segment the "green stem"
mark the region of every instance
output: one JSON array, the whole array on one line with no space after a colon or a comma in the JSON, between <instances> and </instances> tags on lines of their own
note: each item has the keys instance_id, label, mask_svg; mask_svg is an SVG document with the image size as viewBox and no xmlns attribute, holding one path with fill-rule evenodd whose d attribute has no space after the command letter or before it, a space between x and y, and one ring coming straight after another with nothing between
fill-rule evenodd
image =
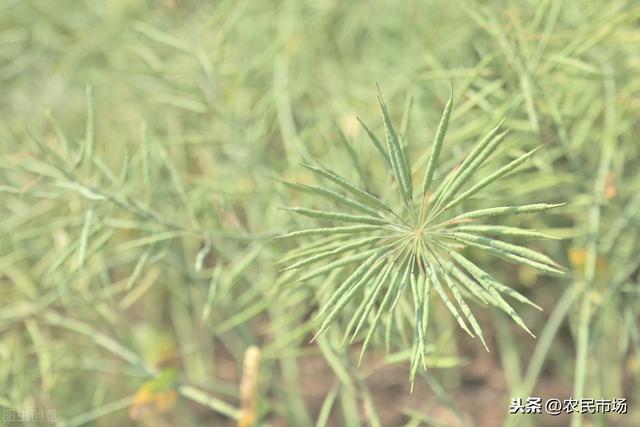
<instances>
[{"instance_id":1,"label":"green stem","mask_svg":"<svg viewBox=\"0 0 640 427\"><path fill-rule=\"evenodd\" d=\"M592 315L592 308L590 291L593 289L596 273L597 246L599 239L601 212L605 182L609 171L615 142L615 88L611 71L607 69L607 76L604 83L606 101L605 110L605 129L602 141L602 153L593 190L593 202L589 211L589 215L587 251L584 272L584 280L574 284L578 293L582 294L582 302L580 307L577 340L576 363L574 381L574 399L584 398L590 334L589 328ZM582 416L577 410L572 416L571 427L582 427Z\"/></svg>"}]
</instances>

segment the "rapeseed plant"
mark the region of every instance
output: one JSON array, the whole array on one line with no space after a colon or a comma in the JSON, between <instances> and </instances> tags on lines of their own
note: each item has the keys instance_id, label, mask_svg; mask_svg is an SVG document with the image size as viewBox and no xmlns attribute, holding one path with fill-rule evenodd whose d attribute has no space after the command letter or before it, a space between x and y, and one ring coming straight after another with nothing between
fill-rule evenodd
<instances>
[{"instance_id":1,"label":"rapeseed plant","mask_svg":"<svg viewBox=\"0 0 640 427\"><path fill-rule=\"evenodd\" d=\"M283 270L298 270L297 281L305 281L335 271L345 271L344 279L336 283L329 299L320 309L317 316L320 322L316 337L330 326L350 303L358 305L344 333L352 342L368 324L360 356L361 360L385 313L393 312L405 291L411 294L414 308L413 325L414 331L411 376L412 383L420 363L426 370L427 337L433 294L437 294L462 328L471 336L477 336L487 348L482 331L465 298L469 297L482 304L496 307L507 314L521 327L533 336L518 313L512 307L507 298L539 308L536 304L514 289L500 282L462 252L466 248L473 248L515 263L528 265L548 274L563 274L562 267L546 255L523 246L510 244L501 237L551 238L539 232L515 227L479 224L478 220L499 216L541 212L560 205L543 203L500 207L458 212L455 208L494 182L506 176L526 162L540 147L524 154L474 183L471 178L498 148L509 132L503 129L504 120L484 136L460 164L439 181L435 178L453 106L453 88L437 129L421 184L414 190L412 165L404 139L394 126L382 95L378 96L386 137L386 147L370 128L361 122L369 138L381 156L396 185L396 200L384 201L373 193L353 184L326 167L306 164L302 166L343 192L338 192L326 187L290 184L295 188L329 199L348 210L325 211L298 207L287 208L294 213L328 222L332 226L294 231L283 237L314 237L319 239L294 250L282 261L291 264ZM387 328L391 328L393 316L387 318Z\"/></svg>"}]
</instances>

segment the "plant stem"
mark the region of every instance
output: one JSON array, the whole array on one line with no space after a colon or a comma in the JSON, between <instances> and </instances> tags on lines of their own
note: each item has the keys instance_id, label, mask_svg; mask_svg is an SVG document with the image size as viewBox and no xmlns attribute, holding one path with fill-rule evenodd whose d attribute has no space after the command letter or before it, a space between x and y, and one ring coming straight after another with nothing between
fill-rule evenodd
<instances>
[{"instance_id":1,"label":"plant stem","mask_svg":"<svg viewBox=\"0 0 640 427\"><path fill-rule=\"evenodd\" d=\"M576 363L574 378L574 399L584 398L589 345L589 330L592 311L590 292L595 284L596 270L597 246L599 239L601 212L606 178L609 171L615 142L615 88L610 67L605 67L607 76L604 82L604 87L606 100L605 111L605 128L602 140L601 155L593 191L593 202L589 211L588 237L586 259L584 269L584 279L575 283L576 291L582 296L582 300L579 313L579 320L577 340ZM572 417L571 427L582 427L582 416L577 410Z\"/></svg>"}]
</instances>

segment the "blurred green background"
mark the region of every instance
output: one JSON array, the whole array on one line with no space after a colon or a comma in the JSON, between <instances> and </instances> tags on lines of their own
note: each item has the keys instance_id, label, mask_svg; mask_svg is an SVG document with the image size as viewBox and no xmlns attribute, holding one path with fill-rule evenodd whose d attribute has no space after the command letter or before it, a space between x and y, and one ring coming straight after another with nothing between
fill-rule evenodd
<instances>
[{"instance_id":1,"label":"blurred green background","mask_svg":"<svg viewBox=\"0 0 640 427\"><path fill-rule=\"evenodd\" d=\"M147 425L152 426L500 426L640 426L638 301L640 210L640 6L637 1L378 1L0 0L0 406L9 410L54 409L59 426ZM568 203L552 213L509 218L506 224L541 229L563 240L528 243L569 267L567 277L551 277L475 254L489 271L545 308L543 312L517 307L538 339L531 339L502 315L474 306L492 352L462 333L441 303L436 310L430 365L410 394L408 376L409 349L398 336L387 353L382 338L357 368L358 344L343 346L339 324L317 342L309 344L323 280L283 290L277 260L296 243L271 237L308 223L280 209L285 205L317 206L323 203L282 186L281 181L310 182L312 178L298 163L311 158L353 179L359 175L346 155L341 132L374 178L385 178L382 165L357 122L356 115L381 135L375 86L378 82L398 123L411 96L414 102L408 134L412 155L423 166L452 81L455 107L442 155L448 168L458 162L476 140L506 115L511 134L501 150L501 159L543 145L524 172L488 188L478 204ZM509 398L535 396L546 398L628 398L630 414L508 416Z\"/></svg>"}]
</instances>

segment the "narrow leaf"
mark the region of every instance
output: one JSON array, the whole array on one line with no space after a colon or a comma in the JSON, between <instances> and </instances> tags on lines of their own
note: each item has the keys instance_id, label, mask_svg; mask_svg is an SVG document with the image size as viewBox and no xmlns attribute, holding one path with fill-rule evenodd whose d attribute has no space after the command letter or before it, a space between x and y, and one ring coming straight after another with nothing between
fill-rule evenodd
<instances>
[{"instance_id":1,"label":"narrow leaf","mask_svg":"<svg viewBox=\"0 0 640 427\"><path fill-rule=\"evenodd\" d=\"M277 239L296 237L309 236L322 235L320 236L347 234L354 234L374 231L380 229L380 226L370 225L360 225L356 226L337 227L317 228L300 230L274 237Z\"/></svg>"},{"instance_id":2,"label":"narrow leaf","mask_svg":"<svg viewBox=\"0 0 640 427\"><path fill-rule=\"evenodd\" d=\"M447 183L447 187L440 192L438 202L439 205L446 204L452 195L456 194L458 190L462 187L467 180L497 147L507 134L507 132L498 133L502 124L502 122L493 129L479 142L456 170L454 175L451 180Z\"/></svg>"},{"instance_id":3,"label":"narrow leaf","mask_svg":"<svg viewBox=\"0 0 640 427\"><path fill-rule=\"evenodd\" d=\"M330 257L354 250L373 243L380 240L380 237L371 237L343 245L335 249L323 252L304 259L292 265L285 268L280 271L285 271L294 269L298 269L322 260Z\"/></svg>"},{"instance_id":4,"label":"narrow leaf","mask_svg":"<svg viewBox=\"0 0 640 427\"><path fill-rule=\"evenodd\" d=\"M399 184L402 193L405 200L412 200L412 191L411 178L409 175L404 158L405 155L402 147L399 142L397 134L394 128L385 103L380 93L378 98L383 118L388 148L392 169L396 179Z\"/></svg>"},{"instance_id":5,"label":"narrow leaf","mask_svg":"<svg viewBox=\"0 0 640 427\"><path fill-rule=\"evenodd\" d=\"M323 177L332 181L360 198L365 203L369 206L386 212L391 210L389 207L376 197L368 192L358 188L349 183L334 173L327 169L304 164L302 166Z\"/></svg>"},{"instance_id":6,"label":"narrow leaf","mask_svg":"<svg viewBox=\"0 0 640 427\"><path fill-rule=\"evenodd\" d=\"M450 300L447 295L443 288L437 273L433 268L429 266L428 270L430 275L431 280L436 291L445 304L446 306L458 323L460 327L472 337L474 337L474 335L469 329L455 306Z\"/></svg>"},{"instance_id":7,"label":"narrow leaf","mask_svg":"<svg viewBox=\"0 0 640 427\"><path fill-rule=\"evenodd\" d=\"M540 204L535 204L515 206L497 207L466 212L447 221L447 223L453 223L484 217L489 217L508 214L513 214L515 215L520 214L540 212L564 205L564 203L556 204L552 204L538 203Z\"/></svg>"},{"instance_id":8,"label":"narrow leaf","mask_svg":"<svg viewBox=\"0 0 640 427\"><path fill-rule=\"evenodd\" d=\"M342 258L318 268L315 269L299 278L298 281L302 282L335 269L355 262L360 261L370 256L374 253L381 251L378 247L370 250L357 254L347 257Z\"/></svg>"},{"instance_id":9,"label":"narrow leaf","mask_svg":"<svg viewBox=\"0 0 640 427\"><path fill-rule=\"evenodd\" d=\"M366 186L366 175L362 164L359 158L348 139L340 127L336 127L340 136L339 139L344 146L348 154L353 165L357 172L359 177L362 184Z\"/></svg>"},{"instance_id":10,"label":"narrow leaf","mask_svg":"<svg viewBox=\"0 0 640 427\"><path fill-rule=\"evenodd\" d=\"M201 318L204 321L208 319L217 294L217 289L219 285L221 272L222 270L219 264L214 270L210 280L206 298L202 313Z\"/></svg>"},{"instance_id":11,"label":"narrow leaf","mask_svg":"<svg viewBox=\"0 0 640 427\"><path fill-rule=\"evenodd\" d=\"M93 209L88 209L85 214L84 223L81 233L79 246L77 258L77 269L80 269L84 266L88 241L89 234L92 223L93 213Z\"/></svg>"},{"instance_id":12,"label":"narrow leaf","mask_svg":"<svg viewBox=\"0 0 640 427\"><path fill-rule=\"evenodd\" d=\"M368 216L360 215L353 215L336 212L332 212L316 210L298 207L286 208L285 209L305 216L328 220L344 222L377 225L383 225L388 224L388 221L384 219Z\"/></svg>"},{"instance_id":13,"label":"narrow leaf","mask_svg":"<svg viewBox=\"0 0 640 427\"><path fill-rule=\"evenodd\" d=\"M304 185L305 184L289 183L285 182L284 184L290 187L313 194L316 194L333 200L339 203L364 213L371 216L378 216L380 215L379 211L368 207L365 205L355 200L349 198L331 190L314 186Z\"/></svg>"},{"instance_id":14,"label":"narrow leaf","mask_svg":"<svg viewBox=\"0 0 640 427\"><path fill-rule=\"evenodd\" d=\"M453 280L448 274L444 273L443 275L447 284L460 308L463 314L464 314L472 328L474 333L479 337L483 345L488 352L489 350L484 339L482 331L475 317L466 303L463 298L460 291Z\"/></svg>"},{"instance_id":15,"label":"narrow leaf","mask_svg":"<svg viewBox=\"0 0 640 427\"><path fill-rule=\"evenodd\" d=\"M332 309L326 317L324 322L319 331L318 334L322 333L332 322L335 318L351 300L355 297L356 293L360 291L362 287L368 284L370 279L376 274L377 274L384 265L383 260L377 260L378 262L370 268L366 270L364 275L356 282L347 288L345 292L341 295L340 299L336 301L332 307Z\"/></svg>"},{"instance_id":16,"label":"narrow leaf","mask_svg":"<svg viewBox=\"0 0 640 427\"><path fill-rule=\"evenodd\" d=\"M518 314L513 309L502 297L495 288L494 283L498 282L486 272L475 265L460 254L455 252L451 252L450 255L472 275L490 294L493 298L489 302L500 308L506 313L520 326L531 335L535 337Z\"/></svg>"},{"instance_id":17,"label":"narrow leaf","mask_svg":"<svg viewBox=\"0 0 640 427\"><path fill-rule=\"evenodd\" d=\"M357 118L358 121L363 128L374 145L383 158L388 167L391 167L391 164L389 156L382 144L372 131L362 122L360 118Z\"/></svg>"},{"instance_id":18,"label":"narrow leaf","mask_svg":"<svg viewBox=\"0 0 640 427\"><path fill-rule=\"evenodd\" d=\"M363 300L348 326L345 330L344 337L345 340L351 333L351 342L353 341L359 332L361 327L366 321L382 289L393 269L394 262L389 262L372 285L373 289Z\"/></svg>"},{"instance_id":19,"label":"narrow leaf","mask_svg":"<svg viewBox=\"0 0 640 427\"><path fill-rule=\"evenodd\" d=\"M543 263L549 264L553 266L561 268L560 265L547 256L539 252L529 249L525 247L512 244L498 240L466 233L454 233L453 234L465 240L482 244L501 250L508 251L520 256L524 257Z\"/></svg>"},{"instance_id":20,"label":"narrow leaf","mask_svg":"<svg viewBox=\"0 0 640 427\"><path fill-rule=\"evenodd\" d=\"M449 99L446 105L441 118L433 143L422 186L422 195L426 194L432 184L434 172L438 162L440 152L443 145L445 134L446 134L453 104L453 88L452 86Z\"/></svg>"},{"instance_id":21,"label":"narrow leaf","mask_svg":"<svg viewBox=\"0 0 640 427\"><path fill-rule=\"evenodd\" d=\"M445 267L446 271L468 290L471 294L480 300L483 304L488 304L491 299L491 297L482 286L481 286L459 269L456 265L451 262L447 260L442 260L441 263Z\"/></svg>"},{"instance_id":22,"label":"narrow leaf","mask_svg":"<svg viewBox=\"0 0 640 427\"><path fill-rule=\"evenodd\" d=\"M278 264L287 264L293 261L319 254L328 251L337 249L343 246L348 242L353 240L343 240L341 236L336 236L339 238L327 241L323 244L318 246L314 246L310 245L303 246L304 250L300 248L287 253L287 256L280 260L278 260Z\"/></svg>"},{"instance_id":23,"label":"narrow leaf","mask_svg":"<svg viewBox=\"0 0 640 427\"><path fill-rule=\"evenodd\" d=\"M365 352L373 336L377 329L382 314L386 312L386 308L395 292L396 288L399 286L400 268L394 272L393 280L392 278L378 310L372 322L369 327L369 330L362 345L358 363L359 364L361 363ZM406 260L406 259L400 264L402 265Z\"/></svg>"},{"instance_id":24,"label":"narrow leaf","mask_svg":"<svg viewBox=\"0 0 640 427\"><path fill-rule=\"evenodd\" d=\"M351 341L353 341L360 331L360 330L369 316L377 299L379 294L383 287L386 283L387 279L393 270L389 284L394 283L398 278L400 271L398 268L392 268L397 265L393 262L389 264L388 268L385 272L376 286L374 293L369 301L366 306L351 337Z\"/></svg>"},{"instance_id":25,"label":"narrow leaf","mask_svg":"<svg viewBox=\"0 0 640 427\"><path fill-rule=\"evenodd\" d=\"M460 203L478 192L489 185L515 169L527 160L541 147L538 147L519 157L482 180L461 194L449 203L442 209L443 211L454 207Z\"/></svg>"},{"instance_id":26,"label":"narrow leaf","mask_svg":"<svg viewBox=\"0 0 640 427\"><path fill-rule=\"evenodd\" d=\"M458 240L496 256L515 263L525 264L547 273L559 275L565 275L564 271L554 267L552 267L541 262L532 260L519 255L517 255L504 249L491 245L481 243L463 238L458 235L455 235ZM499 242L505 245L509 245L503 242ZM514 244L509 246L515 246Z\"/></svg>"},{"instance_id":27,"label":"narrow leaf","mask_svg":"<svg viewBox=\"0 0 640 427\"><path fill-rule=\"evenodd\" d=\"M457 225L456 230L460 231L481 233L494 234L505 236L529 238L554 239L561 239L558 237L552 236L535 231L515 227L492 225Z\"/></svg>"}]
</instances>

